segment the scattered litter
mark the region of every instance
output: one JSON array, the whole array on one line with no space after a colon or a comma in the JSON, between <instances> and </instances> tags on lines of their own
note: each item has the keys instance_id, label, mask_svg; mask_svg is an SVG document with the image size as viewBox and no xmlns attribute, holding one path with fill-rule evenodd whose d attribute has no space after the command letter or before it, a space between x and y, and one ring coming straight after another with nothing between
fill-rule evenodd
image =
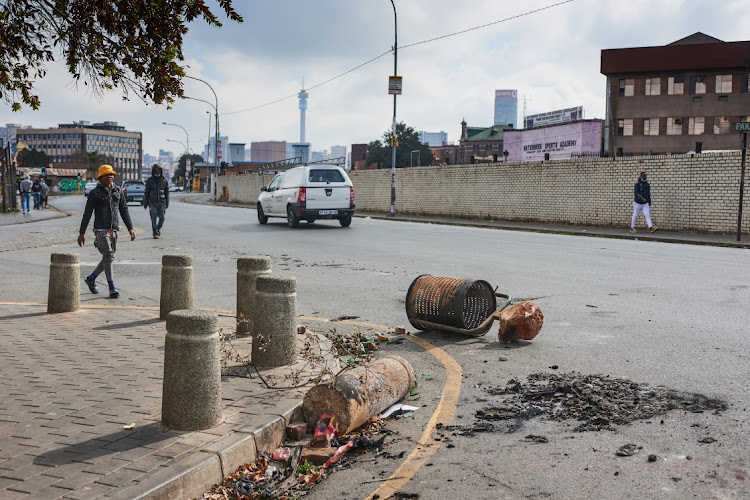
<instances>
[{"instance_id":1,"label":"scattered litter","mask_svg":"<svg viewBox=\"0 0 750 500\"><path fill-rule=\"evenodd\" d=\"M354 442L351 441L341 446L336 450L335 454L324 463L324 467L328 467L338 462L343 455L354 446Z\"/></svg>"},{"instance_id":2,"label":"scattered litter","mask_svg":"<svg viewBox=\"0 0 750 500\"><path fill-rule=\"evenodd\" d=\"M537 443L541 444L549 442L548 437L530 434L524 437L525 440L530 442Z\"/></svg>"},{"instance_id":3,"label":"scattered litter","mask_svg":"<svg viewBox=\"0 0 750 500\"><path fill-rule=\"evenodd\" d=\"M330 446L331 441L336 432L336 417L334 416L323 414L315 426L312 443L311 446Z\"/></svg>"},{"instance_id":4,"label":"scattered litter","mask_svg":"<svg viewBox=\"0 0 750 500\"><path fill-rule=\"evenodd\" d=\"M278 461L285 461L289 459L291 455L291 449L287 447L282 447L274 450L271 455L272 459Z\"/></svg>"},{"instance_id":5,"label":"scattered litter","mask_svg":"<svg viewBox=\"0 0 750 500\"><path fill-rule=\"evenodd\" d=\"M136 424L134 423L133 423L123 426L123 429L129 430L134 428Z\"/></svg>"},{"instance_id":6,"label":"scattered litter","mask_svg":"<svg viewBox=\"0 0 750 500\"><path fill-rule=\"evenodd\" d=\"M404 404L394 404L382 413L380 416L381 419L385 419L394 414L396 415L400 415L418 410L419 407L412 406Z\"/></svg>"},{"instance_id":7,"label":"scattered litter","mask_svg":"<svg viewBox=\"0 0 750 500\"><path fill-rule=\"evenodd\" d=\"M386 336L379 333L380 332L375 332L375 336L378 341L383 342L387 342L391 339L390 338Z\"/></svg>"},{"instance_id":8,"label":"scattered litter","mask_svg":"<svg viewBox=\"0 0 750 500\"><path fill-rule=\"evenodd\" d=\"M404 328L402 327L395 327L395 329L394 331L396 335L405 335L406 332Z\"/></svg>"},{"instance_id":9,"label":"scattered litter","mask_svg":"<svg viewBox=\"0 0 750 500\"><path fill-rule=\"evenodd\" d=\"M697 442L704 444L709 444L713 443L717 441L715 438L709 436L701 439Z\"/></svg>"},{"instance_id":10,"label":"scattered litter","mask_svg":"<svg viewBox=\"0 0 750 500\"><path fill-rule=\"evenodd\" d=\"M640 447L638 447L634 444L627 444L620 447L616 452L617 456L625 457L632 456L637 453L637 452Z\"/></svg>"},{"instance_id":11,"label":"scattered litter","mask_svg":"<svg viewBox=\"0 0 750 500\"><path fill-rule=\"evenodd\" d=\"M656 462L657 458L657 456L653 454L650 454L647 460L649 463Z\"/></svg>"},{"instance_id":12,"label":"scattered litter","mask_svg":"<svg viewBox=\"0 0 750 500\"><path fill-rule=\"evenodd\" d=\"M306 327L301 325L297 327L297 334L299 334L301 335L306 333Z\"/></svg>"}]
</instances>

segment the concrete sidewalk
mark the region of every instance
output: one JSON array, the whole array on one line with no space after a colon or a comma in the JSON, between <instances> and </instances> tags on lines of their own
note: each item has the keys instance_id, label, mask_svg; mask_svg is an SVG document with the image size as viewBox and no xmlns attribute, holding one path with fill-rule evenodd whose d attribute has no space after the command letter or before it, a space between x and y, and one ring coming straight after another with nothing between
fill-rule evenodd
<instances>
[{"instance_id":1,"label":"concrete sidewalk","mask_svg":"<svg viewBox=\"0 0 750 500\"><path fill-rule=\"evenodd\" d=\"M114 305L88 305L73 313L48 315L45 304L0 303L0 330L2 338L0 353L0 499L196 498L242 464L253 461L258 450L270 451L281 442L287 422L301 419L300 406L306 389L269 389L255 373L252 378L222 377L225 422L205 431L185 432L168 430L160 425L165 323L158 319L158 308L118 307ZM291 384L285 377L300 373L304 360L295 365L263 371L264 378L274 377L280 386ZM235 332L235 318L228 314L219 314L219 325L224 332ZM250 339L246 337L232 341L238 353L249 358ZM308 330L323 326L308 323ZM298 335L300 344L308 337ZM338 331L347 326L336 323ZM327 361L336 366L332 355Z\"/></svg>"},{"instance_id":2,"label":"concrete sidewalk","mask_svg":"<svg viewBox=\"0 0 750 500\"><path fill-rule=\"evenodd\" d=\"M635 240L701 245L721 246L743 248L750 248L750 235L745 234L741 236L741 242L736 242L736 233L726 234L683 232L667 231L660 229L652 234L645 227L641 228L634 234L629 233L627 228L544 223L488 220L461 218L457 217L397 214L393 217L386 213L357 211L354 217L363 217L375 219L421 223L450 225L557 234ZM200 193L190 195L183 198L183 202L214 205L213 195ZM244 204L219 202L215 205L255 209L254 206Z\"/></svg>"}]
</instances>

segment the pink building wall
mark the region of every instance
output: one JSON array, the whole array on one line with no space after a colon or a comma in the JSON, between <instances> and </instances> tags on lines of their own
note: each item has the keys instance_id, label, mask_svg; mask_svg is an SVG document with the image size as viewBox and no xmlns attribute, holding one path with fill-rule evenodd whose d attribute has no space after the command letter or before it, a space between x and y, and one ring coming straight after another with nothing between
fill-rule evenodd
<instances>
[{"instance_id":1,"label":"pink building wall","mask_svg":"<svg viewBox=\"0 0 750 500\"><path fill-rule=\"evenodd\" d=\"M601 148L602 124L601 120L590 120L525 130L504 132L504 148L508 153L507 161L518 162L544 160L545 153L549 153L549 160L571 159L571 154L582 153L598 153Z\"/></svg>"}]
</instances>

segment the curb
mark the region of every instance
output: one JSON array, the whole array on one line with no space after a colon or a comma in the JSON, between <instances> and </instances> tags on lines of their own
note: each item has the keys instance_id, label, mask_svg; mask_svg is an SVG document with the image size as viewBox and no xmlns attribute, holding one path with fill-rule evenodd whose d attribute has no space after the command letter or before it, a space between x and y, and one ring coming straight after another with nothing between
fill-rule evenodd
<instances>
[{"instance_id":1,"label":"curb","mask_svg":"<svg viewBox=\"0 0 750 500\"><path fill-rule=\"evenodd\" d=\"M467 220L466 222L453 220L449 221L436 219L426 219L417 217L405 216L393 217L370 212L355 212L354 216L360 218L427 224L444 225L488 229L514 231L547 234L553 234L611 239L647 241L652 242L685 244L689 245L747 249L750 249L750 243L726 241L705 241L676 237L651 236L651 233L644 233L638 236L634 236L627 234L593 233L579 231L571 229L552 229L533 227L508 226L500 224L489 224L474 222ZM255 207L249 204L231 203L226 202L208 203L183 199L182 202L199 205L220 206L237 208L254 209Z\"/></svg>"},{"instance_id":2,"label":"curb","mask_svg":"<svg viewBox=\"0 0 750 500\"><path fill-rule=\"evenodd\" d=\"M284 440L286 426L291 422L302 418L302 401L296 401L279 415L258 414L263 423L250 424L202 448L198 454L193 454L150 476L144 481L116 493L108 498L119 500L169 500L177 498L197 498L217 484L221 483L224 478L243 464L255 462L259 451L271 452ZM274 416L270 421L267 416Z\"/></svg>"}]
</instances>

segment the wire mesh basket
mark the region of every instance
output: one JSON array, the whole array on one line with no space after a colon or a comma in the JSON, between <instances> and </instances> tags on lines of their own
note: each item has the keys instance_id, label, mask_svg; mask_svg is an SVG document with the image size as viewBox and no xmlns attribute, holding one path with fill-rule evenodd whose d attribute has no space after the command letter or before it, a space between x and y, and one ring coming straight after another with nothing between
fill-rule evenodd
<instances>
[{"instance_id":1,"label":"wire mesh basket","mask_svg":"<svg viewBox=\"0 0 750 500\"><path fill-rule=\"evenodd\" d=\"M435 330L474 336L484 335L490 328L495 318L510 302L510 296L495 292L487 281L425 275L421 275L412 282L407 292L406 303L406 312L411 325L420 330ZM497 296L505 299L498 309Z\"/></svg>"}]
</instances>

